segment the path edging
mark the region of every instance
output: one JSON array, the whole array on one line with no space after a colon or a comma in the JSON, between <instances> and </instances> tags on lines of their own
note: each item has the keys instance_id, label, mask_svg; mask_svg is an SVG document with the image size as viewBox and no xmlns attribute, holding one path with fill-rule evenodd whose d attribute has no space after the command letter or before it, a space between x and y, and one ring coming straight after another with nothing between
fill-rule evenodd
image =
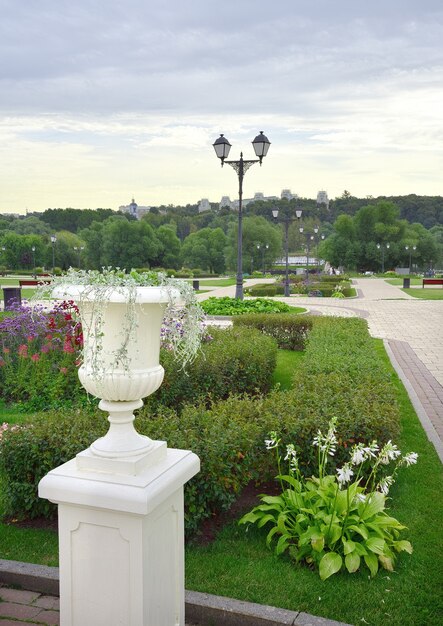
<instances>
[{"instance_id":1,"label":"path edging","mask_svg":"<svg viewBox=\"0 0 443 626\"><path fill-rule=\"evenodd\" d=\"M185 591L185 612L187 620L196 622L202 626L268 626L349 626L344 623L310 615L306 613L281 609L270 606L246 602L220 596L192 591ZM57 596L59 595L59 568L0 559L0 583L17 586L27 590Z\"/></svg>"}]
</instances>

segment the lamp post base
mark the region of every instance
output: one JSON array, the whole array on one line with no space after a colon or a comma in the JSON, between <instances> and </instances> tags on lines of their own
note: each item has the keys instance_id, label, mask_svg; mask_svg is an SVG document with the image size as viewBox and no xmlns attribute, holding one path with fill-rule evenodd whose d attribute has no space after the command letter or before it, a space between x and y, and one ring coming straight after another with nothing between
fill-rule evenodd
<instances>
[{"instance_id":1,"label":"lamp post base","mask_svg":"<svg viewBox=\"0 0 443 626\"><path fill-rule=\"evenodd\" d=\"M132 475L108 470L103 466L96 470L81 468L89 463L84 454L49 472L39 484L39 495L58 504L60 557L60 613L62 626L184 626L184 534L183 485L199 471L199 458L190 451L171 449L165 451L161 442L154 442L162 452L153 464ZM106 459L111 463L120 463L122 459Z\"/></svg>"}]
</instances>

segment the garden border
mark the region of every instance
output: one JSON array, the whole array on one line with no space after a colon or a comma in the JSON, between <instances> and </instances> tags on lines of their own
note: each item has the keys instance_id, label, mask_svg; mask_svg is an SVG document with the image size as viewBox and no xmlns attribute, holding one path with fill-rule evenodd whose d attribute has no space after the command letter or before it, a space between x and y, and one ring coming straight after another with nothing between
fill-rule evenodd
<instances>
[{"instance_id":1,"label":"garden border","mask_svg":"<svg viewBox=\"0 0 443 626\"><path fill-rule=\"evenodd\" d=\"M310 615L306 613L277 608L199 592L185 591L185 611L187 620L195 621L202 626L255 626L350 626L344 623ZM17 586L23 589L51 595L59 596L59 568L0 559L0 583Z\"/></svg>"}]
</instances>

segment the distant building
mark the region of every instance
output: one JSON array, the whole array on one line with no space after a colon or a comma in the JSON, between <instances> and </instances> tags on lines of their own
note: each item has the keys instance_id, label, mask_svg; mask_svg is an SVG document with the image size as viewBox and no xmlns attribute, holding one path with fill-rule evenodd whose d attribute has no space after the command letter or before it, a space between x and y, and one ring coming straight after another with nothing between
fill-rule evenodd
<instances>
[{"instance_id":1,"label":"distant building","mask_svg":"<svg viewBox=\"0 0 443 626\"><path fill-rule=\"evenodd\" d=\"M198 204L198 212L200 213L211 210L211 206L209 200L205 198L204 198L200 200Z\"/></svg>"},{"instance_id":2,"label":"distant building","mask_svg":"<svg viewBox=\"0 0 443 626\"><path fill-rule=\"evenodd\" d=\"M227 207L229 208L233 208L233 204L230 199L229 196L223 196L219 204L219 208Z\"/></svg>"},{"instance_id":3,"label":"distant building","mask_svg":"<svg viewBox=\"0 0 443 626\"><path fill-rule=\"evenodd\" d=\"M119 207L119 211L130 214L134 217L139 220L146 214L149 213L151 207L147 206L141 206L137 204L133 197L131 203L128 205L122 205Z\"/></svg>"},{"instance_id":4,"label":"distant building","mask_svg":"<svg viewBox=\"0 0 443 626\"><path fill-rule=\"evenodd\" d=\"M324 204L327 206L325 207L329 209L329 201L328 196L326 191L319 191L317 194L317 205Z\"/></svg>"},{"instance_id":5,"label":"distant building","mask_svg":"<svg viewBox=\"0 0 443 626\"><path fill-rule=\"evenodd\" d=\"M298 196L297 194L293 194L290 189L283 189L281 193L281 198L284 199L290 200L298 198Z\"/></svg>"}]
</instances>

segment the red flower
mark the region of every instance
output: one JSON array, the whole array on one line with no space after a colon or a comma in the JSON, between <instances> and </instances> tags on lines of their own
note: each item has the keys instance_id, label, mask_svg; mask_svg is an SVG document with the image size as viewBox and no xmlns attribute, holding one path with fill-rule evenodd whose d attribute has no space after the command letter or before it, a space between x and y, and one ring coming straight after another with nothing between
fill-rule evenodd
<instances>
[{"instance_id":1,"label":"red flower","mask_svg":"<svg viewBox=\"0 0 443 626\"><path fill-rule=\"evenodd\" d=\"M37 362L41 359L40 358L39 354L35 353L31 356L31 360L35 362Z\"/></svg>"},{"instance_id":2,"label":"red flower","mask_svg":"<svg viewBox=\"0 0 443 626\"><path fill-rule=\"evenodd\" d=\"M18 355L21 357L25 358L29 355L28 354L27 352L28 348L26 344L21 344L18 348Z\"/></svg>"},{"instance_id":3,"label":"red flower","mask_svg":"<svg viewBox=\"0 0 443 626\"><path fill-rule=\"evenodd\" d=\"M63 348L63 351L66 353L74 353L75 350L74 349L70 341L69 340L65 340Z\"/></svg>"},{"instance_id":4,"label":"red flower","mask_svg":"<svg viewBox=\"0 0 443 626\"><path fill-rule=\"evenodd\" d=\"M4 354L8 354L10 353L10 349L6 347L3 348L3 352Z\"/></svg>"},{"instance_id":5,"label":"red flower","mask_svg":"<svg viewBox=\"0 0 443 626\"><path fill-rule=\"evenodd\" d=\"M60 370L61 373L66 375L68 373L68 369L65 367L61 367Z\"/></svg>"}]
</instances>

